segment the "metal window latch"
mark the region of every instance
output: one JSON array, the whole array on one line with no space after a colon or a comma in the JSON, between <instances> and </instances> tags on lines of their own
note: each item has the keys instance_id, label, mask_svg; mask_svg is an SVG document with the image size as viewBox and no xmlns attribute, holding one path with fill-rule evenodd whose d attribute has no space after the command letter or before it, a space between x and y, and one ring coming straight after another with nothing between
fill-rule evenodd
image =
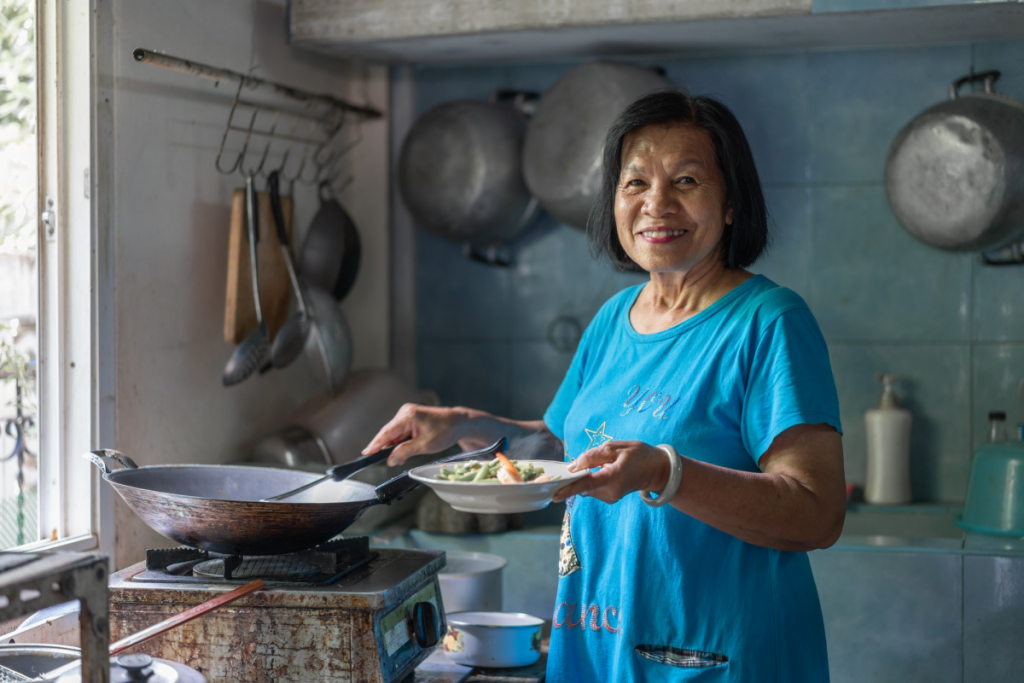
<instances>
[{"instance_id":1,"label":"metal window latch","mask_svg":"<svg viewBox=\"0 0 1024 683\"><path fill-rule=\"evenodd\" d=\"M42 222L46 227L45 232L46 241L53 241L56 239L57 221L57 214L55 204L55 200L51 197L46 197L46 209L41 214L40 218Z\"/></svg>"}]
</instances>

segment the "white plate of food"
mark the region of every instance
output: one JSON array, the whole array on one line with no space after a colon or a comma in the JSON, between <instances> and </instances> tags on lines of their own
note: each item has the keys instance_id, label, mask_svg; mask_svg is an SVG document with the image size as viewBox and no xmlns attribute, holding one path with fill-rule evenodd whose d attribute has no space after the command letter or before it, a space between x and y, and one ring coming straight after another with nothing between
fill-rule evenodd
<instances>
[{"instance_id":1,"label":"white plate of food","mask_svg":"<svg viewBox=\"0 0 1024 683\"><path fill-rule=\"evenodd\" d=\"M587 472L569 472L567 462L536 460L511 460L515 473L501 460L497 458L491 460L470 461L454 463L425 465L411 470L408 476L434 490L440 498L457 510L474 513L499 514L526 512L543 509L549 505L555 492L571 482L586 476Z\"/></svg>"}]
</instances>

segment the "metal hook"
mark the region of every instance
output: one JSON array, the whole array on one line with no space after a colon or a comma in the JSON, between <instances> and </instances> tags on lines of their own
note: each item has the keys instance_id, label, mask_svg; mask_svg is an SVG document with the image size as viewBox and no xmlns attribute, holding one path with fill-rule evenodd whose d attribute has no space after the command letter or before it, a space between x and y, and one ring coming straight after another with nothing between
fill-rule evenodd
<instances>
[{"instance_id":1,"label":"metal hook","mask_svg":"<svg viewBox=\"0 0 1024 683\"><path fill-rule=\"evenodd\" d=\"M331 156L321 164L319 166L317 176L318 180L335 176L340 169L339 165L342 159L354 149L363 142L363 136L361 122L357 118L354 138L343 146L331 152ZM332 138L332 141L337 138Z\"/></svg>"},{"instance_id":2,"label":"metal hook","mask_svg":"<svg viewBox=\"0 0 1024 683\"><path fill-rule=\"evenodd\" d=\"M231 175L238 169L242 159L241 155L237 156L233 164L230 169L226 169L222 168L221 163L227 139L232 127L233 118L239 102L244 80L241 80L239 84L236 94L233 100L229 115L218 150L217 156L215 160L215 166L218 172L227 175Z\"/></svg>"},{"instance_id":3,"label":"metal hook","mask_svg":"<svg viewBox=\"0 0 1024 683\"><path fill-rule=\"evenodd\" d=\"M296 181L301 181L305 169L307 164L312 145L309 143L303 143L303 154L297 170L294 176L285 176L285 177L293 188ZM311 121L311 129L315 130L315 123Z\"/></svg>"},{"instance_id":4,"label":"metal hook","mask_svg":"<svg viewBox=\"0 0 1024 683\"><path fill-rule=\"evenodd\" d=\"M287 146L282 156L280 164L276 170L282 181L293 183L294 179L290 178L286 173L286 169L290 156L291 152L294 148L294 144ZM289 129L288 135L290 138L295 136L296 130L299 124L299 120L297 118Z\"/></svg>"},{"instance_id":5,"label":"metal hook","mask_svg":"<svg viewBox=\"0 0 1024 683\"><path fill-rule=\"evenodd\" d=\"M244 161L254 128L256 120L260 110L258 106L254 106L249 125L247 129L242 148L239 154L238 161L235 167L244 175L251 175L244 169Z\"/></svg>"},{"instance_id":6,"label":"metal hook","mask_svg":"<svg viewBox=\"0 0 1024 683\"><path fill-rule=\"evenodd\" d=\"M320 177L320 171L321 165L318 160L320 156L326 148L328 143L326 141L312 148L310 157L312 160L313 175L307 179L304 174L298 178L299 182L309 185L315 185L319 183Z\"/></svg>"},{"instance_id":7,"label":"metal hook","mask_svg":"<svg viewBox=\"0 0 1024 683\"><path fill-rule=\"evenodd\" d=\"M275 111L271 126L269 132L266 133L267 141L259 164L254 175L261 175L267 159L272 144L274 139L274 135L277 127L280 115L280 112Z\"/></svg>"}]
</instances>

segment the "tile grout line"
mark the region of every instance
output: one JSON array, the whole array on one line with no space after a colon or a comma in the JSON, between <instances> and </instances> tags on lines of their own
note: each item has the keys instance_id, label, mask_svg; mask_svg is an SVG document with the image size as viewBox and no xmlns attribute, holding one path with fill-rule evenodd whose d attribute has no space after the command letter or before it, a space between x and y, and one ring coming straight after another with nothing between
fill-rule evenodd
<instances>
[{"instance_id":1,"label":"tile grout line","mask_svg":"<svg viewBox=\"0 0 1024 683\"><path fill-rule=\"evenodd\" d=\"M966 578L965 573L965 555L961 554L959 558L960 562L960 583L961 593L960 612L961 634L961 683L966 683L966 635L965 608L966 608L965 589Z\"/></svg>"},{"instance_id":2,"label":"tile grout line","mask_svg":"<svg viewBox=\"0 0 1024 683\"><path fill-rule=\"evenodd\" d=\"M968 291L969 331L970 343L968 357L968 405L969 409L968 430L969 439L968 448L968 471L972 463L972 454L974 446L975 376L975 312L974 308L977 265L977 260L972 257L970 265L970 274ZM964 555L960 555L960 564L961 601L960 608L961 636L961 683L966 683L966 638L965 607L966 581ZM975 65L976 47L972 42L970 46L970 70L973 74Z\"/></svg>"}]
</instances>

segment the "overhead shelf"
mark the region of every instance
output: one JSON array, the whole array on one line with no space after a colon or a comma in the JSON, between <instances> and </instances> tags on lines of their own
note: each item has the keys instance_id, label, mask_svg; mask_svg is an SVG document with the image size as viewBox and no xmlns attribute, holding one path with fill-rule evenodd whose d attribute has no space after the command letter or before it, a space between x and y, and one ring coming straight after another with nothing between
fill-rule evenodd
<instances>
[{"instance_id":1,"label":"overhead shelf","mask_svg":"<svg viewBox=\"0 0 1024 683\"><path fill-rule=\"evenodd\" d=\"M293 44L336 56L385 63L519 61L619 55L692 54L789 49L829 49L1024 39L1024 3L1016 1L964 0L637 0L627 3L617 0L490 0L459 2L436 0L391 0L383 5L377 0L290 0L290 39Z\"/></svg>"}]
</instances>

